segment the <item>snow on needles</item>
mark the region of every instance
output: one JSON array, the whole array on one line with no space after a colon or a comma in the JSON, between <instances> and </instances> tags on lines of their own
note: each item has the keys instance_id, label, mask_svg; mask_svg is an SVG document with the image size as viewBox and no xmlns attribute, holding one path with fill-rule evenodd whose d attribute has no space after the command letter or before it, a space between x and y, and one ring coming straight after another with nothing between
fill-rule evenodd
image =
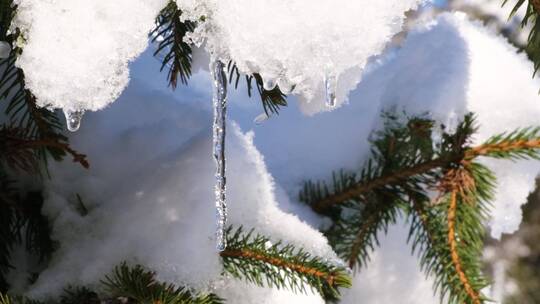
<instances>
[{"instance_id":1,"label":"snow on needles","mask_svg":"<svg viewBox=\"0 0 540 304\"><path fill-rule=\"evenodd\" d=\"M27 87L36 95L38 103L41 107L60 108L71 111L82 110L99 110L116 99L127 85L129 78L128 62L140 54L147 45L147 36L159 11L167 4L167 0L37 0L18 0L17 14L13 26L22 29L25 41L22 46L24 51L16 63L25 71Z\"/></svg>"},{"instance_id":2,"label":"snow on needles","mask_svg":"<svg viewBox=\"0 0 540 304\"><path fill-rule=\"evenodd\" d=\"M191 37L196 42L205 42L209 52L224 60L232 60L243 73L259 73L263 77L266 89L270 89L277 85L285 93L291 92L302 97L304 112L311 113L326 110L324 99L325 91L324 78L337 78L337 93L338 103L343 103L350 91L355 88L360 80L360 75L369 57L380 53L392 36L400 30L406 11L414 8L424 0L351 1L347 0L197 0L175 0L185 13L184 18L199 21L199 26ZM205 21L200 21L203 15Z\"/></svg>"},{"instance_id":3,"label":"snow on needles","mask_svg":"<svg viewBox=\"0 0 540 304\"><path fill-rule=\"evenodd\" d=\"M197 21L198 27L191 37L192 41L200 43L204 41L208 50L223 60L233 60L243 73L261 73L268 89L278 85L286 94L293 90L307 101L305 112L310 113L324 110L324 78L337 79L337 96L341 103L360 80L360 73L370 56L380 53L393 34L400 30L405 11L414 8L424 0L353 1L343 0L301 0L297 1L279 0L177 0L179 7L185 12L184 17ZM160 9L166 5L167 0L96 0L92 1L74 0L19 0L18 14L14 25L22 29L25 41L18 65L26 72L28 88L37 96L39 106L63 109L69 111L101 109L116 99L126 86L129 79L128 62L140 54L147 43L147 35Z\"/></svg>"}]
</instances>

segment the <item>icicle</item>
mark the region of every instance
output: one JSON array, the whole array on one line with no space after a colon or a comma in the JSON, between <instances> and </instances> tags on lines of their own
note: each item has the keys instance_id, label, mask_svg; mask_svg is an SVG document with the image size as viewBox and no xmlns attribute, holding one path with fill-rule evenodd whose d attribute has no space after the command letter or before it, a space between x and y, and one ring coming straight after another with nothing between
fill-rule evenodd
<instances>
[{"instance_id":1,"label":"icicle","mask_svg":"<svg viewBox=\"0 0 540 304\"><path fill-rule=\"evenodd\" d=\"M77 132L80 127L81 121L83 117L84 113L84 110L63 110L66 119L67 129L72 132Z\"/></svg>"},{"instance_id":2,"label":"icicle","mask_svg":"<svg viewBox=\"0 0 540 304\"><path fill-rule=\"evenodd\" d=\"M11 48L10 44L4 41L0 41L0 59L4 59L8 58L11 52Z\"/></svg>"},{"instance_id":3,"label":"icicle","mask_svg":"<svg viewBox=\"0 0 540 304\"><path fill-rule=\"evenodd\" d=\"M226 247L226 239L225 232L227 221L226 190L226 177L225 146L226 124L227 96L227 89L226 85L227 81L225 73L225 65L219 60L216 59L211 62L210 68L213 78L213 103L214 111L213 134L213 152L217 168L215 176L216 178L215 191L216 217L216 239L217 243L216 247L218 251L223 251Z\"/></svg>"},{"instance_id":4,"label":"icicle","mask_svg":"<svg viewBox=\"0 0 540 304\"><path fill-rule=\"evenodd\" d=\"M278 79L276 78L270 78L270 77L266 79L263 79L263 88L268 91L270 91L274 89L276 87Z\"/></svg>"},{"instance_id":5,"label":"icicle","mask_svg":"<svg viewBox=\"0 0 540 304\"><path fill-rule=\"evenodd\" d=\"M326 105L329 107L335 107L336 105L336 100L337 78L333 74L329 74L325 76L324 81L326 93Z\"/></svg>"}]
</instances>

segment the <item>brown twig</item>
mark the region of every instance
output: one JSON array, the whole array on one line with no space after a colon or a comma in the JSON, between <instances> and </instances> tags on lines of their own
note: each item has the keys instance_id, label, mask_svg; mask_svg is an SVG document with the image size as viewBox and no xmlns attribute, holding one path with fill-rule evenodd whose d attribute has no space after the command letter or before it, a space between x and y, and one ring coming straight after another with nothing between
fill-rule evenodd
<instances>
[{"instance_id":1,"label":"brown twig","mask_svg":"<svg viewBox=\"0 0 540 304\"><path fill-rule=\"evenodd\" d=\"M540 0L529 0L530 4L532 5L534 9L537 14L540 14Z\"/></svg>"},{"instance_id":2,"label":"brown twig","mask_svg":"<svg viewBox=\"0 0 540 304\"><path fill-rule=\"evenodd\" d=\"M372 190L401 182L406 179L416 175L424 174L434 169L445 166L452 161L452 159L444 158L439 158L424 162L415 166L398 171L367 181L357 183L347 188L342 192L330 195L312 205L313 210L320 213L332 206L358 197Z\"/></svg>"},{"instance_id":3,"label":"brown twig","mask_svg":"<svg viewBox=\"0 0 540 304\"><path fill-rule=\"evenodd\" d=\"M458 275L459 279L463 285L466 292L472 300L474 304L481 304L480 298L478 294L472 287L464 271L463 270L457 246L455 226L456 220L457 201L458 189L455 189L450 192L450 202L448 210L448 242L450 249L452 262L455 268Z\"/></svg>"}]
</instances>

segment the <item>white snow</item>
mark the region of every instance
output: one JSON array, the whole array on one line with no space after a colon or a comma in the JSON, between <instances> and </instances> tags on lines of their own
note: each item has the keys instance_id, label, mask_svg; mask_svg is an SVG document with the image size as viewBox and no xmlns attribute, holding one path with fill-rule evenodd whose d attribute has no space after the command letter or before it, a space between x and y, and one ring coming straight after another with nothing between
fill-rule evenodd
<instances>
[{"instance_id":1,"label":"white snow","mask_svg":"<svg viewBox=\"0 0 540 304\"><path fill-rule=\"evenodd\" d=\"M330 109L325 105L325 77L337 79L337 94L338 104L342 104L347 98L348 93L355 88L360 79L360 75L369 57L379 54L393 35L400 30L406 11L417 7L423 0L352 1L346 0L206 0L202 1L186 0L175 0L185 13L185 18L199 21L203 15L206 21L199 23L199 27L191 37L193 41L200 43L204 41L209 52L225 60L233 60L241 71L249 74L260 73L264 80L267 88L277 85L287 93L294 86L293 94L301 96L303 109L308 114Z\"/></svg>"},{"instance_id":2,"label":"white snow","mask_svg":"<svg viewBox=\"0 0 540 304\"><path fill-rule=\"evenodd\" d=\"M202 289L217 288L217 292L226 295L244 292L247 283L220 283L221 264L215 250L214 227L214 165L211 155L210 116L195 105L178 104L170 96L132 88L125 97L104 112L88 115L87 122L73 138L74 145L90 155L92 170L75 169L71 163L55 164L52 169L55 177L48 186L44 212L54 220L53 238L61 240L62 245L49 266L31 289L29 295L40 296L58 293L67 283L87 285L95 283L123 260L144 265L159 272L159 279ZM238 227L242 225L247 229L256 228L258 232L302 246L312 253L332 260L336 259L325 238L293 215L282 212L277 206L274 182L267 170L262 156L253 145L253 133L243 134L234 123L229 126L227 147L228 159L228 196L234 208L229 211L230 223ZM81 195L90 212L87 217L81 218L75 210L77 192ZM284 293L262 288L252 288L253 297L265 294L283 298ZM322 303L318 295L297 297L312 299L305 303ZM146 87L136 81L132 87ZM281 303L271 299L266 303Z\"/></svg>"},{"instance_id":3,"label":"white snow","mask_svg":"<svg viewBox=\"0 0 540 304\"><path fill-rule=\"evenodd\" d=\"M98 110L117 99L129 81L128 63L141 53L147 46L147 36L159 11L166 5L167 0L95 0L91 1L79 0L62 0L50 1L18 0L17 14L13 26L21 28L25 39L23 47L24 51L16 63L25 71L27 87L37 96L39 106L75 111L80 110Z\"/></svg>"}]
</instances>

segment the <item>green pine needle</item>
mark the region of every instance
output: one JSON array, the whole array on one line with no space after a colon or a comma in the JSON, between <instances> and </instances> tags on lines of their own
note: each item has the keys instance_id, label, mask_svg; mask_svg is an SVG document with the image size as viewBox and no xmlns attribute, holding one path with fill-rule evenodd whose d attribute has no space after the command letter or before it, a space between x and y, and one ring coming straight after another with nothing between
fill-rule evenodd
<instances>
[{"instance_id":1,"label":"green pine needle","mask_svg":"<svg viewBox=\"0 0 540 304\"><path fill-rule=\"evenodd\" d=\"M141 266L129 267L125 262L115 268L111 275L106 276L105 280L102 281L109 293L115 297L127 297L134 300L138 303L183 304L219 304L223 301L214 294L195 294L190 290L184 287L177 287L171 284L163 283L156 281L154 273L146 270Z\"/></svg>"},{"instance_id":2,"label":"green pine needle","mask_svg":"<svg viewBox=\"0 0 540 304\"><path fill-rule=\"evenodd\" d=\"M351 286L352 280L346 268L334 264L319 257L313 256L302 249L280 242L272 243L270 239L264 236L257 234L252 230L245 234L241 227L233 231L230 226L227 231L227 249L221 253L225 271L234 277L244 279L257 285L290 290L294 292L306 292L306 284L319 292L326 300L337 300L340 296L339 288L347 288Z\"/></svg>"}]
</instances>

